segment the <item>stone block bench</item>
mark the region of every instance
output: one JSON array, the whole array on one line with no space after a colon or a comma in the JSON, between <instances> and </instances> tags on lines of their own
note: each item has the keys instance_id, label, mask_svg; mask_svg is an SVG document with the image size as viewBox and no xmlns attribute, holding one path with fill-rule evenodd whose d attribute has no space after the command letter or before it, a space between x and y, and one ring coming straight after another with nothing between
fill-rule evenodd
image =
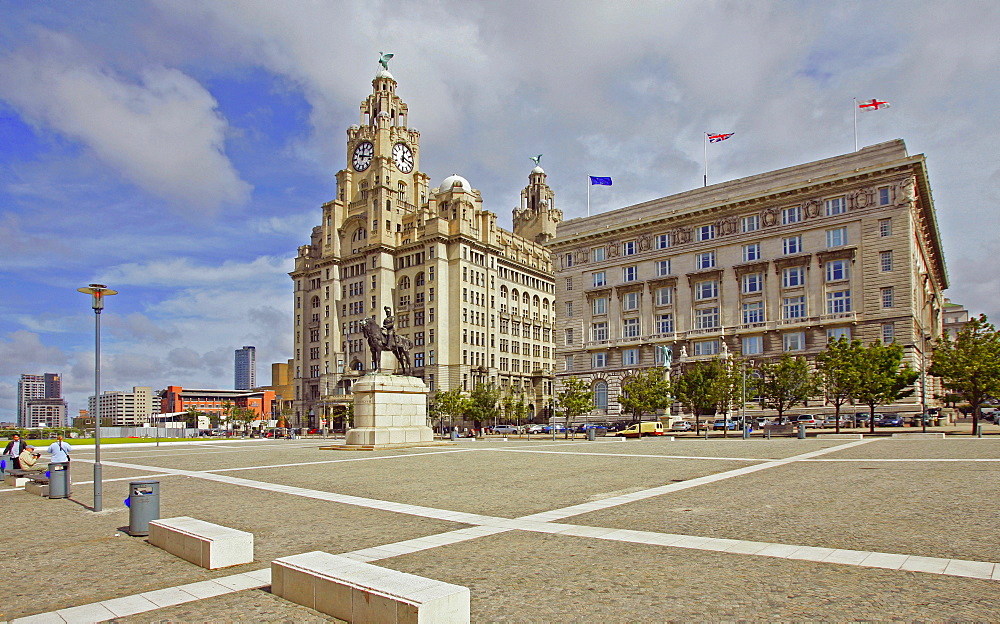
<instances>
[{"instance_id":1,"label":"stone block bench","mask_svg":"<svg viewBox=\"0 0 1000 624\"><path fill-rule=\"evenodd\" d=\"M436 580L405 573L319 551L315 551L273 560L271 567L271 592L290 601L349 622L408 623L428 622L439 623L470 623L470 593L468 588Z\"/></svg>"},{"instance_id":2,"label":"stone block bench","mask_svg":"<svg viewBox=\"0 0 1000 624\"><path fill-rule=\"evenodd\" d=\"M32 480L32 475L40 475L44 477L44 470L28 470L12 469L4 472L4 484L11 487L23 487Z\"/></svg>"},{"instance_id":3,"label":"stone block bench","mask_svg":"<svg viewBox=\"0 0 1000 624\"><path fill-rule=\"evenodd\" d=\"M148 539L149 543L190 562L208 569L215 569L253 562L253 534L188 517L177 517L150 521Z\"/></svg>"}]
</instances>

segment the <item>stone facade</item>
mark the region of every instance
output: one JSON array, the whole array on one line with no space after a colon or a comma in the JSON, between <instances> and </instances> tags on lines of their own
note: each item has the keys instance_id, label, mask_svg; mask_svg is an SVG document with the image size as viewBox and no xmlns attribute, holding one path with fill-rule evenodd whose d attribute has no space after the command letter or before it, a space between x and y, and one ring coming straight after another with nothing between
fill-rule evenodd
<instances>
[{"instance_id":1,"label":"stone facade","mask_svg":"<svg viewBox=\"0 0 1000 624\"><path fill-rule=\"evenodd\" d=\"M906 361L919 370L932 340L941 335L943 296L947 278L924 156L908 156L902 140L867 147L858 152L715 185L560 224L556 238L549 243L556 266L558 376L576 375L590 380L601 407L596 417L617 416L619 387L633 370L662 363L666 347L675 366L732 353L751 359L772 358L787 352L812 358L824 349L829 338L844 335L866 341L893 340L906 346ZM915 397L893 408L918 411Z\"/></svg>"},{"instance_id":2,"label":"stone facade","mask_svg":"<svg viewBox=\"0 0 1000 624\"><path fill-rule=\"evenodd\" d=\"M484 209L481 194L458 174L431 188L429 176L420 171L420 133L407 125L408 107L396 94L397 83L388 71L381 70L372 81L373 91L361 105L360 123L347 129L346 168L337 173L337 197L323 205L321 224L313 229L309 244L299 248L292 277L295 286L294 423L316 426L320 418L351 402L351 387L373 368L360 320L373 317L381 326L384 305L393 309L396 332L412 341L413 374L423 379L431 392L459 387L469 391L477 383L488 381L522 392L536 414L551 398L554 356L554 286L549 252L542 244L553 236L562 214L553 207L553 194L540 167L532 170L519 208L514 211L514 233L498 227L496 214ZM395 359L387 352L382 357L383 370L390 373Z\"/></svg>"}]
</instances>

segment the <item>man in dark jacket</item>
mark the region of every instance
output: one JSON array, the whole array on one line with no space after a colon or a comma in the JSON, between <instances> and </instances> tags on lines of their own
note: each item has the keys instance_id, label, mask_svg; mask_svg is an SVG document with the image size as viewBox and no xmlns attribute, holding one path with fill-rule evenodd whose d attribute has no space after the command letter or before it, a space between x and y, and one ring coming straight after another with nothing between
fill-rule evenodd
<instances>
[{"instance_id":1,"label":"man in dark jacket","mask_svg":"<svg viewBox=\"0 0 1000 624\"><path fill-rule=\"evenodd\" d=\"M3 453L11 457L12 469L20 470L21 468L19 456L25 450L25 444L20 439L19 434L14 433L11 440L5 448Z\"/></svg>"}]
</instances>

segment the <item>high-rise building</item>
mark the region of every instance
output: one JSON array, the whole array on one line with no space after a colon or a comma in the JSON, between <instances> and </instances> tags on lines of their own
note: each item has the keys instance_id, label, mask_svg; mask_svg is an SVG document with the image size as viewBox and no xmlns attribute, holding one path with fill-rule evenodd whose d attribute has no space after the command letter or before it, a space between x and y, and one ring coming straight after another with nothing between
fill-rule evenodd
<instances>
[{"instance_id":1,"label":"high-rise building","mask_svg":"<svg viewBox=\"0 0 1000 624\"><path fill-rule=\"evenodd\" d=\"M256 355L254 346L244 346L240 349L235 350L235 390L249 390L256 387Z\"/></svg>"},{"instance_id":2,"label":"high-rise building","mask_svg":"<svg viewBox=\"0 0 1000 624\"><path fill-rule=\"evenodd\" d=\"M300 247L292 276L295 286L294 416L315 426L322 409L350 401L350 386L373 365L360 321L369 318L382 325L385 305L393 309L396 331L414 344L411 353L414 374L423 378L432 391L459 388L470 390L478 383L490 382L524 396L532 415L540 415L551 399L554 337L554 287L550 254L542 244L553 236L561 216L542 168L533 168L519 208L514 210L513 233L499 227L494 213L484 209L482 196L465 178L453 174L432 188L429 176L420 170L420 133L408 125L408 106L396 95L397 81L383 68L372 81L373 92L361 103L360 124L347 128L346 167L337 173L336 197L323 205L321 223L313 229L309 244ZM391 366L394 358L388 353L382 356L384 368Z\"/></svg>"},{"instance_id":3,"label":"high-rise building","mask_svg":"<svg viewBox=\"0 0 1000 624\"><path fill-rule=\"evenodd\" d=\"M109 423L113 426L124 426L131 427L151 423L153 414L159 413L159 405L154 404L154 395L151 387L133 387L132 392L116 391L106 391L101 394L99 405L95 406L95 396L88 397L88 410L90 414L97 414L95 407L99 407L102 423Z\"/></svg>"},{"instance_id":4,"label":"high-rise building","mask_svg":"<svg viewBox=\"0 0 1000 624\"><path fill-rule=\"evenodd\" d=\"M689 363L737 353L749 359L773 358L785 353L815 357L833 337L901 343L905 348L905 360L916 370L928 364L933 340L941 336L943 295L948 282L924 155L909 156L901 139L852 153L689 191L561 224L556 238L549 243L557 269L559 378L572 375L587 379L593 388L598 417L618 415L620 386L639 368L662 364L669 353L675 371ZM893 407L893 411L919 411L920 389ZM927 397L934 397L937 382L929 377Z\"/></svg>"},{"instance_id":5,"label":"high-rise building","mask_svg":"<svg viewBox=\"0 0 1000 624\"><path fill-rule=\"evenodd\" d=\"M67 406L61 395L61 378L59 374L46 373L41 375L29 374L22 374L18 386L18 406L17 423L19 427L62 426L66 425L66 412Z\"/></svg>"}]
</instances>

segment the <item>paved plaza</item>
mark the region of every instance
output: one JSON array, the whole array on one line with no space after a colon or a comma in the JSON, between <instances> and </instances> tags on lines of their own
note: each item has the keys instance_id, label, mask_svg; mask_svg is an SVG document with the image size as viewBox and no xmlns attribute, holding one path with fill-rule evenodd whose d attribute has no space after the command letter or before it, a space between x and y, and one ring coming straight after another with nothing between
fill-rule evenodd
<instances>
[{"instance_id":1,"label":"paved plaza","mask_svg":"<svg viewBox=\"0 0 1000 624\"><path fill-rule=\"evenodd\" d=\"M105 512L92 513L92 451L78 450L73 457L73 493L69 500L49 500L8 488L0 489L5 521L1 620L27 622L331 621L322 614L269 594L269 562L276 558L319 550L471 588L473 622L511 621L900 620L1000 621L1000 436L853 440L818 436L805 439L553 440L549 438L460 440L453 446L360 452L320 450L325 440L255 440L155 446L103 447ZM208 572L124 532L130 518L124 505L129 481L146 478L161 481L161 517L187 516L254 533L255 562Z\"/></svg>"}]
</instances>

